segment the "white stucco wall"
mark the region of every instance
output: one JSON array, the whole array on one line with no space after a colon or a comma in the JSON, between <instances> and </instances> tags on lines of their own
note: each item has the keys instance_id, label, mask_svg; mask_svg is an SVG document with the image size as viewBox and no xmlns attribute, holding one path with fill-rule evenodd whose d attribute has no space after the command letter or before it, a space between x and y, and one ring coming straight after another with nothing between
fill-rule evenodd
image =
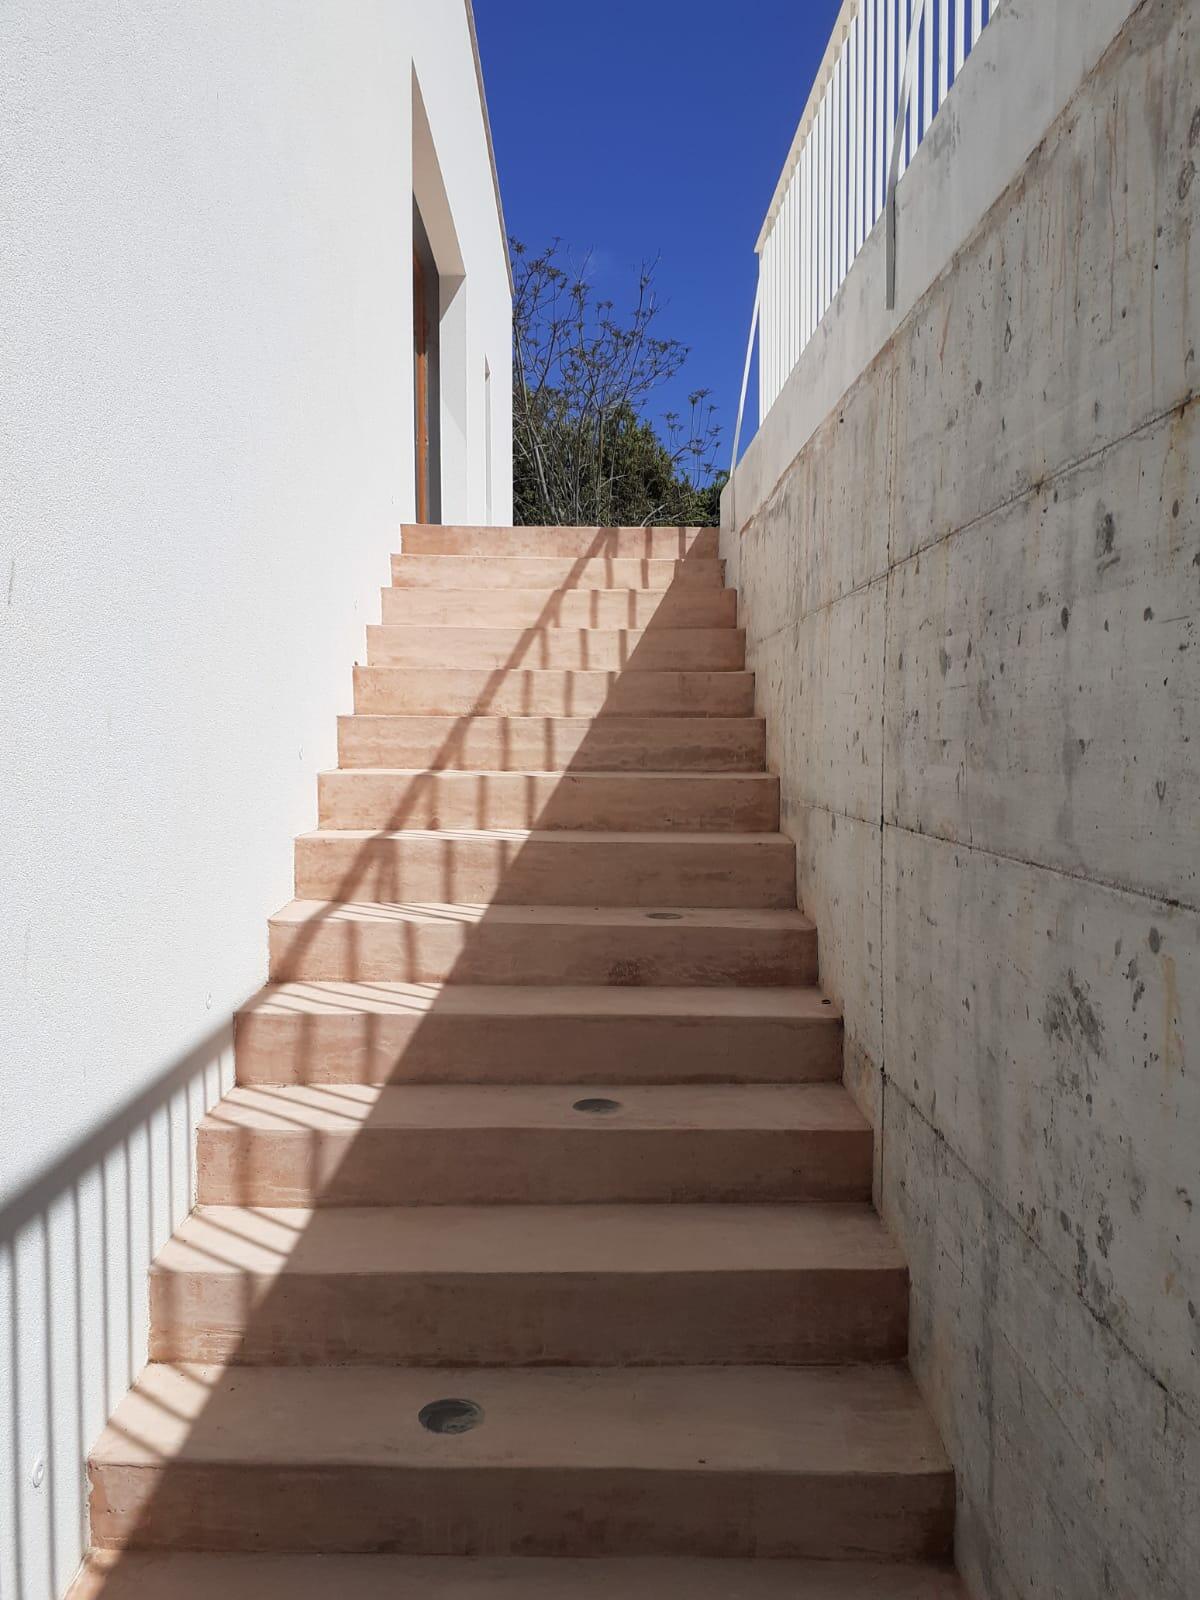
<instances>
[{"instance_id":1,"label":"white stucco wall","mask_svg":"<svg viewBox=\"0 0 1200 1600\"><path fill-rule=\"evenodd\" d=\"M0 0L0 350L0 886L0 1593L23 1600L62 1593L83 1538L83 1453L144 1355L145 1263L189 1203L193 1126L228 1070L228 1018L265 977L266 917L290 895L291 837L314 823L316 771L334 763L336 714L349 708L351 677L402 520L413 518L411 331L412 81L419 83L466 277L454 310L462 376L443 514L456 521L486 520L485 362L491 371L492 521L510 522L509 303L505 256L465 6L405 0L121 0Z\"/></svg>"}]
</instances>

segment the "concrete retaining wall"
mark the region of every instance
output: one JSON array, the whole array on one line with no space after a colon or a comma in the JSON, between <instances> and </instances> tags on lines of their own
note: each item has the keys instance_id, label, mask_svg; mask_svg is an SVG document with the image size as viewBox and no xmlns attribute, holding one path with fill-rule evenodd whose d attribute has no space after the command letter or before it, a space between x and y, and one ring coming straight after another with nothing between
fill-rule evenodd
<instances>
[{"instance_id":1,"label":"concrete retaining wall","mask_svg":"<svg viewBox=\"0 0 1200 1600\"><path fill-rule=\"evenodd\" d=\"M1020 173L815 430L803 420L831 339L858 337L842 305L768 418L737 481L739 531L722 534L736 578L805 905L821 927L823 981L846 1011L848 1080L878 1129L877 1199L913 1265L913 1362L960 1472L959 1561L976 1596L1193 1600L1200 1591L1200 427L1195 399L1200 341L1200 267L1192 242L1200 188L1200 13L1185 0L1144 0L1082 81ZM904 181L912 193L947 179L954 141L930 139ZM867 249L842 293L849 305L883 299L880 252ZM977 113L1004 120L1004 78L976 82ZM1007 38L1019 43L1024 7L1014 6ZM1066 28L1076 1L1052 8Z\"/></svg>"}]
</instances>

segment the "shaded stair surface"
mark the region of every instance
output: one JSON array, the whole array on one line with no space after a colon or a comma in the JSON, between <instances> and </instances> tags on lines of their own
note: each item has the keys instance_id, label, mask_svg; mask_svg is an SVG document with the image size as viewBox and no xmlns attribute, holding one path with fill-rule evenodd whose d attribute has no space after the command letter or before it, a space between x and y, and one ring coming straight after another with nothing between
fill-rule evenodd
<instances>
[{"instance_id":1,"label":"shaded stair surface","mask_svg":"<svg viewBox=\"0 0 1200 1600\"><path fill-rule=\"evenodd\" d=\"M946 1456L906 1372L894 1367L468 1368L216 1366L151 1364L122 1403L93 1453L93 1535L102 1547L136 1534L140 1544L226 1549L369 1551L404 1548L430 1554L677 1554L917 1558L945 1551L955 1492ZM417 1420L421 1408L437 1395L469 1398L484 1414L480 1427L452 1437L430 1433Z\"/></svg>"},{"instance_id":2,"label":"shaded stair surface","mask_svg":"<svg viewBox=\"0 0 1200 1600\"><path fill-rule=\"evenodd\" d=\"M196 1164L199 1205L151 1267L151 1359L89 1460L93 1551L73 1600L344 1594L348 1600L603 1600L952 1600L953 1472L907 1370L907 1268L871 1207L872 1132L841 1084L841 1017L818 988L818 931L796 906L795 847L779 830L779 800L714 530L407 528L338 739L339 767L319 779L318 828L296 840L296 899L270 919L270 982L235 1019L237 1086L201 1122ZM470 1426L443 1434L422 1426L421 1409L440 1399L471 1401Z\"/></svg>"},{"instance_id":3,"label":"shaded stair surface","mask_svg":"<svg viewBox=\"0 0 1200 1600\"><path fill-rule=\"evenodd\" d=\"M607 1559L417 1558L378 1556L245 1556L135 1551L120 1558L97 1551L74 1595L79 1600L210 1600L216 1591L225 1600L446 1600L962 1600L963 1592L954 1573L946 1565L835 1562L624 1558Z\"/></svg>"},{"instance_id":4,"label":"shaded stair surface","mask_svg":"<svg viewBox=\"0 0 1200 1600\"><path fill-rule=\"evenodd\" d=\"M201 1203L261 1206L552 1204L667 1201L770 1202L805 1200L870 1200L872 1143L870 1127L838 1084L502 1084L387 1086L364 1085L236 1087L201 1123L198 1142Z\"/></svg>"}]
</instances>

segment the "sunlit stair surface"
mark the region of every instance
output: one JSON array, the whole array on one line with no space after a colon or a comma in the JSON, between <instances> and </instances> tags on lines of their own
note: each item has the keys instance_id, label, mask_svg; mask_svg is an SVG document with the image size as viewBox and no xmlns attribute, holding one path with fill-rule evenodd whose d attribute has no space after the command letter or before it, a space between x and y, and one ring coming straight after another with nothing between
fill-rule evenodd
<instances>
[{"instance_id":1,"label":"sunlit stair surface","mask_svg":"<svg viewBox=\"0 0 1200 1600\"><path fill-rule=\"evenodd\" d=\"M715 529L407 527L338 730L338 768L320 776L314 828L295 840L295 898L270 918L268 983L235 1018L236 1086L202 1119L194 1161L198 1206L150 1267L150 1360L90 1454L91 1552L71 1600L316 1600L961 1600L951 1562L955 1493L952 1469L908 1369L907 1266L872 1208L872 1129L842 1084L841 1014L820 987L819 930L797 904L795 846L786 833Z\"/></svg>"}]
</instances>

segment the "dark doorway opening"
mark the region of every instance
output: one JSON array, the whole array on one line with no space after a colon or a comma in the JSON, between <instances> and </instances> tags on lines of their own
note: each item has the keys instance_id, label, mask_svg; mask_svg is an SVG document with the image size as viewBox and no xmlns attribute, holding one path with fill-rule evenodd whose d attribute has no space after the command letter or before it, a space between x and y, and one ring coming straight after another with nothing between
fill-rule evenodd
<instances>
[{"instance_id":1,"label":"dark doorway opening","mask_svg":"<svg viewBox=\"0 0 1200 1600\"><path fill-rule=\"evenodd\" d=\"M438 523L441 519L440 381L439 335L440 311L440 282L435 259L419 209L414 202L413 213L413 352L415 443L416 520L421 523Z\"/></svg>"}]
</instances>

